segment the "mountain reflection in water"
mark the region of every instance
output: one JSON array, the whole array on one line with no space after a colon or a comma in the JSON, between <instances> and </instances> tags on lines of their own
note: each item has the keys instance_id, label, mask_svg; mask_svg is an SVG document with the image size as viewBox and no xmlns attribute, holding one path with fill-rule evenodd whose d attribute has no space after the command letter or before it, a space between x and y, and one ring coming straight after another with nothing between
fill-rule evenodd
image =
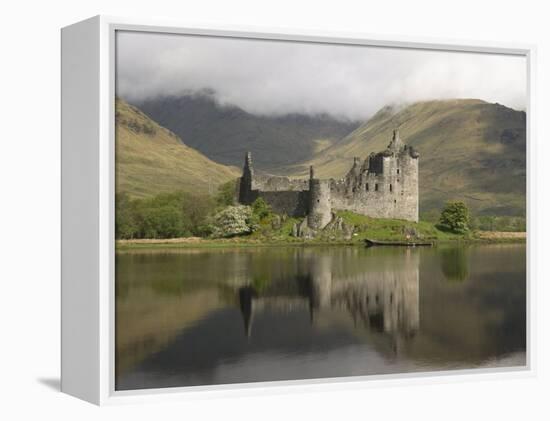
<instances>
[{"instance_id":1,"label":"mountain reflection in water","mask_svg":"<svg viewBox=\"0 0 550 421\"><path fill-rule=\"evenodd\" d=\"M207 250L201 249L159 250L117 253L116 269L116 390L344 376L500 366L521 366L525 364L525 245L497 245L493 246L447 247L430 249L331 247L295 247Z\"/></svg>"}]
</instances>

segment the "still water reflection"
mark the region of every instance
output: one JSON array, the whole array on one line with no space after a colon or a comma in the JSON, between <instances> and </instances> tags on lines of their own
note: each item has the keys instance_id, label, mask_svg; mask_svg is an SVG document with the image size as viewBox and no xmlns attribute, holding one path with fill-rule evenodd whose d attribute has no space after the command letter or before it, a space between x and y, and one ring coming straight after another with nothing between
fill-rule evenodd
<instances>
[{"instance_id":1,"label":"still water reflection","mask_svg":"<svg viewBox=\"0 0 550 421\"><path fill-rule=\"evenodd\" d=\"M465 247L441 247L429 249L335 247L287 247L247 249L191 249L118 252L116 262L116 390L278 380L282 380L466 368L525 365L526 340L525 245L486 245Z\"/></svg>"}]
</instances>

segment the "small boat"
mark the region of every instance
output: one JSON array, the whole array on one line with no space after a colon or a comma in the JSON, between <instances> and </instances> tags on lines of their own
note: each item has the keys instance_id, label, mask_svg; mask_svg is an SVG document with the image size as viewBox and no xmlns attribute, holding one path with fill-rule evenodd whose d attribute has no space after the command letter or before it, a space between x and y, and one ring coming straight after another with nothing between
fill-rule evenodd
<instances>
[{"instance_id":1,"label":"small boat","mask_svg":"<svg viewBox=\"0 0 550 421\"><path fill-rule=\"evenodd\" d=\"M365 243L367 247L380 246L401 246L410 247L429 246L433 246L433 243L429 242L413 241L381 241L375 240L365 239Z\"/></svg>"}]
</instances>

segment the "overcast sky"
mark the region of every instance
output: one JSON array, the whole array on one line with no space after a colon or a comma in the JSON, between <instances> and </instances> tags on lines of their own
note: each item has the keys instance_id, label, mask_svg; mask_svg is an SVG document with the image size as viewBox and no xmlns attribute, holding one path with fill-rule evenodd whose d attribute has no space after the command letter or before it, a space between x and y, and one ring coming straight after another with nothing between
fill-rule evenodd
<instances>
[{"instance_id":1,"label":"overcast sky","mask_svg":"<svg viewBox=\"0 0 550 421\"><path fill-rule=\"evenodd\" d=\"M365 119L385 105L406 103L421 100L452 98L477 98L506 105L516 109L524 109L526 101L526 58L511 56L385 48L207 37L131 32L119 32L117 36L117 94L130 101L137 101L161 95L174 95L207 89L211 89L220 103L235 104L249 112L257 114L282 114L294 112L325 113L352 119Z\"/></svg>"}]
</instances>

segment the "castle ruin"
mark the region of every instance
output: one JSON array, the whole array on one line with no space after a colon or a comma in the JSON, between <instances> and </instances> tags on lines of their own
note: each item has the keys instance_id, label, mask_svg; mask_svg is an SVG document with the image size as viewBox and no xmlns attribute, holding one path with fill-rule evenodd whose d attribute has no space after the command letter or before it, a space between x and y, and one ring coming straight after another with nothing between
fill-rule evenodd
<instances>
[{"instance_id":1,"label":"castle ruin","mask_svg":"<svg viewBox=\"0 0 550 421\"><path fill-rule=\"evenodd\" d=\"M418 222L418 152L413 148L404 144L400 138L398 130L394 130L392 139L384 151L370 154L363 162L357 156L353 160L353 165L343 179L317 179L311 166L309 179L292 179L287 177L256 174L253 168L250 151L246 154L242 177L240 178L238 200L242 204L249 205L260 196L277 213L297 217L307 217L307 227L316 230L324 228L333 218L333 210L346 210L376 218L400 219Z\"/></svg>"}]
</instances>

